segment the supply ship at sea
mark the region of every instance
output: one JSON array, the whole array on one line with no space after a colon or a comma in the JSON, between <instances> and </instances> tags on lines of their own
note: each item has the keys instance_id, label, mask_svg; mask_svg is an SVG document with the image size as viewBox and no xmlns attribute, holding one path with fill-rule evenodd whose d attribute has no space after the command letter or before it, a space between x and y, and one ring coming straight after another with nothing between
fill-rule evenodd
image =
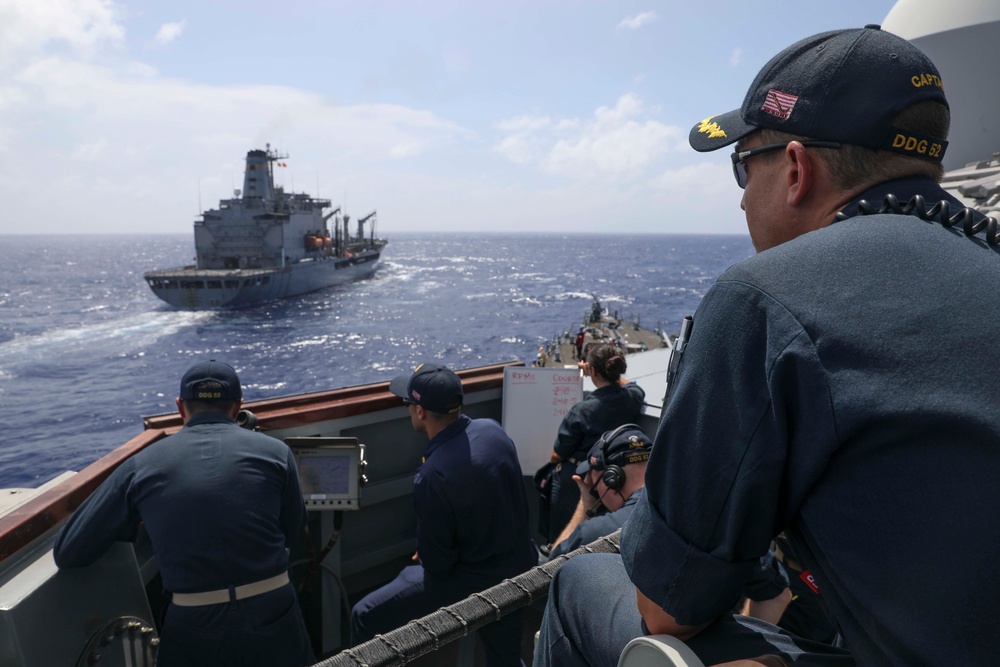
<instances>
[{"instance_id":1,"label":"supply ship at sea","mask_svg":"<svg viewBox=\"0 0 1000 667\"><path fill-rule=\"evenodd\" d=\"M208 309L242 307L307 293L370 276L375 272L381 251L388 241L375 237L376 211L356 219L356 231L352 236L349 216L338 207L324 214L331 204L330 200L285 191L283 187L274 185L274 166L283 164L288 155L281 155L267 144L265 150L251 150L247 153L243 191L235 190L233 199L221 200L218 208L205 211L194 224L196 265L146 272L144 277L154 294L172 306L184 309ZM364 236L367 223L370 235Z\"/></svg>"}]
</instances>

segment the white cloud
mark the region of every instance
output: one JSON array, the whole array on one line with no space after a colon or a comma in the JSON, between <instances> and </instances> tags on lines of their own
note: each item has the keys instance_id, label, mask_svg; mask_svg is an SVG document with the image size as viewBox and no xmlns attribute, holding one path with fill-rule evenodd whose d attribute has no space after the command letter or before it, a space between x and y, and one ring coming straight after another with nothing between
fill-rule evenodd
<instances>
[{"instance_id":1,"label":"white cloud","mask_svg":"<svg viewBox=\"0 0 1000 667\"><path fill-rule=\"evenodd\" d=\"M118 44L124 38L125 30L118 22L113 0L3 0L0 4L0 69L31 61L50 46L68 47L79 56L89 57L105 45Z\"/></svg>"},{"instance_id":2,"label":"white cloud","mask_svg":"<svg viewBox=\"0 0 1000 667\"><path fill-rule=\"evenodd\" d=\"M673 226L673 231L692 233L718 233L743 234L747 233L744 212L739 208L743 193L733 180L731 165L728 159L714 159L684 166L668 169L650 180L648 186L651 192L649 200L652 207L665 212L664 222ZM677 222L688 219L687 227Z\"/></svg>"},{"instance_id":3,"label":"white cloud","mask_svg":"<svg viewBox=\"0 0 1000 667\"><path fill-rule=\"evenodd\" d=\"M731 166L728 161L708 160L685 166L669 169L650 179L649 184L652 189L670 196L689 192L695 194L698 200L707 202L728 194L735 198L737 210L742 193L733 179Z\"/></svg>"},{"instance_id":4,"label":"white cloud","mask_svg":"<svg viewBox=\"0 0 1000 667\"><path fill-rule=\"evenodd\" d=\"M71 153L71 157L74 159L87 162L96 162L108 158L108 141L103 137L92 142L78 145Z\"/></svg>"},{"instance_id":5,"label":"white cloud","mask_svg":"<svg viewBox=\"0 0 1000 667\"><path fill-rule=\"evenodd\" d=\"M159 43L165 45L169 44L181 35L185 27L185 21L162 24L154 39Z\"/></svg>"},{"instance_id":6,"label":"white cloud","mask_svg":"<svg viewBox=\"0 0 1000 667\"><path fill-rule=\"evenodd\" d=\"M525 164L533 161L535 153L527 136L522 134L513 134L501 140L497 147L497 151L502 155L511 161L518 164Z\"/></svg>"},{"instance_id":7,"label":"white cloud","mask_svg":"<svg viewBox=\"0 0 1000 667\"><path fill-rule=\"evenodd\" d=\"M535 111L500 121L491 130L497 137L486 144L479 134L438 113L397 104L336 104L326 95L287 86L205 84L161 75L154 66L129 57L115 4L105 0L0 0L0 150L17 158L0 162L0 197L8 203L7 215L0 219L0 233L25 232L24 221L37 219L37 203L24 192L54 193L45 214L44 233L189 233L195 216L241 186L245 151L269 144L289 154L288 167L276 174L285 188L329 198L355 215L378 207L381 230L477 229L607 231L607 220L629 219L630 231L663 231L664 219L686 220L713 208L718 200L692 203L678 182L703 194L711 191L698 174L678 169L690 156L682 140L688 130L667 125L638 96L629 94L588 113L559 117ZM450 72L458 74L473 66L463 45L455 42L443 53ZM161 36L174 40L183 35L184 22L177 22ZM737 205L726 207L729 219L741 219Z\"/></svg>"},{"instance_id":8,"label":"white cloud","mask_svg":"<svg viewBox=\"0 0 1000 667\"><path fill-rule=\"evenodd\" d=\"M639 123L630 121L612 128L594 129L571 139L558 141L541 165L547 171L576 178L588 178L600 176L627 176L636 174L665 152L670 130L667 126L654 121Z\"/></svg>"},{"instance_id":9,"label":"white cloud","mask_svg":"<svg viewBox=\"0 0 1000 667\"><path fill-rule=\"evenodd\" d=\"M17 131L0 133L0 149L19 158L0 164L0 199L17 200L0 223L0 233L23 231L17 222L32 218L31 203L18 193L43 191L60 193L47 215L48 230L128 233L189 232L195 212L212 206L242 183L242 159L248 149L263 148L266 141L290 152L289 168L279 174L288 188L329 196L350 192L353 206L374 208L407 195L402 184L411 172L456 145L477 146L477 134L429 111L390 104L331 105L323 96L288 87L259 85L208 85L161 77L151 68L127 61L114 66L51 56L22 69L10 79L14 94L0 88L0 108L5 126ZM136 211L145 211L138 225Z\"/></svg>"},{"instance_id":10,"label":"white cloud","mask_svg":"<svg viewBox=\"0 0 1000 667\"><path fill-rule=\"evenodd\" d=\"M618 26L618 30L625 29L630 29L634 30L639 28L648 23L659 19L658 13L654 11L646 11L626 18L621 21Z\"/></svg>"},{"instance_id":11,"label":"white cloud","mask_svg":"<svg viewBox=\"0 0 1000 667\"><path fill-rule=\"evenodd\" d=\"M23 90L16 86L0 86L0 111L8 107L24 103L27 99L27 95Z\"/></svg>"},{"instance_id":12,"label":"white cloud","mask_svg":"<svg viewBox=\"0 0 1000 667\"><path fill-rule=\"evenodd\" d=\"M625 179L635 177L670 150L681 130L654 120L644 118L646 110L640 98L633 94L627 94L619 98L614 106L598 108L591 119L562 119L552 124L546 117L544 124L536 117L521 117L502 122L497 126L509 132L496 146L497 151L512 161L520 164L533 163L543 172L577 180L612 177Z\"/></svg>"},{"instance_id":13,"label":"white cloud","mask_svg":"<svg viewBox=\"0 0 1000 667\"><path fill-rule=\"evenodd\" d=\"M637 115L642 112L643 108L642 101L635 95L630 93L620 97L614 108L600 107L596 110L595 115L599 123L606 124L612 124L620 122Z\"/></svg>"},{"instance_id":14,"label":"white cloud","mask_svg":"<svg viewBox=\"0 0 1000 667\"><path fill-rule=\"evenodd\" d=\"M743 52L741 48L735 48L731 54L729 60L730 64L735 67L741 64L743 55Z\"/></svg>"},{"instance_id":15,"label":"white cloud","mask_svg":"<svg viewBox=\"0 0 1000 667\"><path fill-rule=\"evenodd\" d=\"M77 127L113 125L119 137L157 135L170 142L203 128L209 132L227 128L237 133L262 134L261 140L267 139L266 133L317 132L322 136L338 136L339 154L375 160L389 156L413 155L444 137L456 135L473 136L467 130L430 112L389 104L330 106L321 96L288 87L263 85L213 86L161 78L145 68L114 72L87 63L48 59L37 63L24 71L18 80L39 106L56 115L84 109L86 113L75 121Z\"/></svg>"},{"instance_id":16,"label":"white cloud","mask_svg":"<svg viewBox=\"0 0 1000 667\"><path fill-rule=\"evenodd\" d=\"M496 123L496 127L501 130L511 132L518 132L535 130L540 129L550 124L550 120L547 116L527 115L523 115L514 118L502 120Z\"/></svg>"}]
</instances>

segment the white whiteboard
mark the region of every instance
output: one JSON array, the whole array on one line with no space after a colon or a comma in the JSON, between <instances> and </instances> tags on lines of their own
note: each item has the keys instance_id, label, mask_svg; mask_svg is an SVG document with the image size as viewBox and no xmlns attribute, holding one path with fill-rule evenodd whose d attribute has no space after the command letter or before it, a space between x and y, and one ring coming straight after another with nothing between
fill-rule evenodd
<instances>
[{"instance_id":1,"label":"white whiteboard","mask_svg":"<svg viewBox=\"0 0 1000 667\"><path fill-rule=\"evenodd\" d=\"M571 407L582 399L582 377L578 368L512 367L505 367L504 372L502 424L504 429L515 443L523 474L529 476L533 475L537 469L549 461L560 423Z\"/></svg>"}]
</instances>

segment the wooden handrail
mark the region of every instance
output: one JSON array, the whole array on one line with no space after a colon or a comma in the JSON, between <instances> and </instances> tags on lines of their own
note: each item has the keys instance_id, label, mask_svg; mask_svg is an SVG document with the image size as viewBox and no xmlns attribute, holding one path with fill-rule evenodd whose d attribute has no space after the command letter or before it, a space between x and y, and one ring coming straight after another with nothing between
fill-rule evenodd
<instances>
[{"instance_id":1,"label":"wooden handrail","mask_svg":"<svg viewBox=\"0 0 1000 667\"><path fill-rule=\"evenodd\" d=\"M16 553L66 518L126 459L170 433L162 429L154 429L145 431L99 459L68 479L11 511L0 519L0 563Z\"/></svg>"}]
</instances>

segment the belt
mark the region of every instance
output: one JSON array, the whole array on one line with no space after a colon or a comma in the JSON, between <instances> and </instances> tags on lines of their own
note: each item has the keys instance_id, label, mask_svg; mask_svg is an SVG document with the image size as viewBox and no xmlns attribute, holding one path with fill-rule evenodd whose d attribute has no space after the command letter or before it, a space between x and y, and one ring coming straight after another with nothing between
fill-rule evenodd
<instances>
[{"instance_id":1,"label":"belt","mask_svg":"<svg viewBox=\"0 0 1000 667\"><path fill-rule=\"evenodd\" d=\"M287 571L273 577L249 584L217 590L198 593L173 593L172 602L179 606L202 606L226 603L255 596L275 590L290 582Z\"/></svg>"}]
</instances>

